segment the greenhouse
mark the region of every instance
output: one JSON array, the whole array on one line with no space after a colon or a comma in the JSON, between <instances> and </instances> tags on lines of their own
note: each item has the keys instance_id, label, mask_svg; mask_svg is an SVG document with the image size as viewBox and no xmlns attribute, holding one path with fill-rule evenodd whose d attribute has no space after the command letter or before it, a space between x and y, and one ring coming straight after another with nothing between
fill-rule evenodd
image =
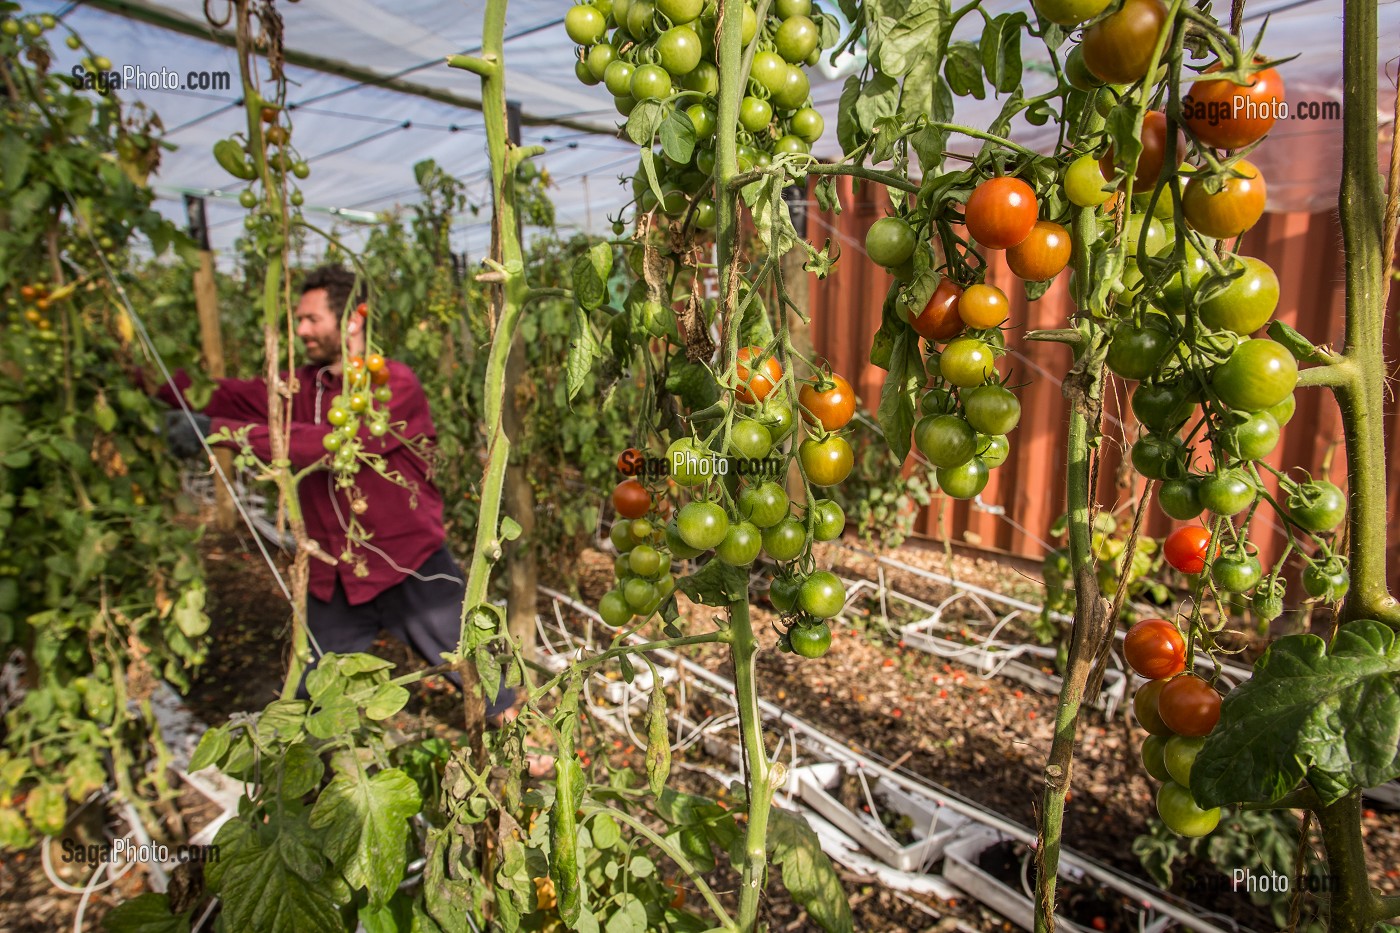
<instances>
[{"instance_id":1,"label":"greenhouse","mask_svg":"<svg viewBox=\"0 0 1400 933\"><path fill-rule=\"evenodd\" d=\"M1395 375L1400 282L1400 5L1359 0L634 0L407 0L94 0L0 3L0 852L0 930L150 933L326 931L1141 931L1366 933L1400 929L1400 476Z\"/></svg>"}]
</instances>

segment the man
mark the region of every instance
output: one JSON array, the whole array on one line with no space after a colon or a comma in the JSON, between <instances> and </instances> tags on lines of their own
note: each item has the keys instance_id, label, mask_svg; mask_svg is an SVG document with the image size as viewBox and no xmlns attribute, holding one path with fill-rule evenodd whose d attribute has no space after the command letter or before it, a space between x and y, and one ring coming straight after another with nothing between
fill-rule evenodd
<instances>
[{"instance_id":1,"label":"man","mask_svg":"<svg viewBox=\"0 0 1400 933\"><path fill-rule=\"evenodd\" d=\"M338 489L331 470L310 473L299 485L299 497L307 533L335 563L312 558L307 614L313 652L353 653L370 650L381 627L407 643L432 665L457 646L465 588L463 575L445 545L441 495L432 481L426 451L404 442L435 441L436 432L421 384L405 364L388 360L389 418L395 429L377 438L362 428L359 436L366 453L383 457L383 473L402 478L397 483L362 465L351 489ZM340 320L356 285L353 272L328 264L306 274L295 317L308 362L294 373L288 456L295 471L329 458L322 439L334 429L326 417L342 387L342 342L351 358L364 358L363 317L352 312L342 341ZM222 379L197 420L202 433L247 429L246 442L263 461L272 460L266 380ZM172 451L199 450L190 421L181 414L170 437ZM499 716L513 701L512 691L504 691L488 709L488 716ZM364 541L346 541L351 518L358 521ZM182 394L190 385L188 375L179 371L174 380ZM170 405L179 404L168 385L157 394Z\"/></svg>"}]
</instances>

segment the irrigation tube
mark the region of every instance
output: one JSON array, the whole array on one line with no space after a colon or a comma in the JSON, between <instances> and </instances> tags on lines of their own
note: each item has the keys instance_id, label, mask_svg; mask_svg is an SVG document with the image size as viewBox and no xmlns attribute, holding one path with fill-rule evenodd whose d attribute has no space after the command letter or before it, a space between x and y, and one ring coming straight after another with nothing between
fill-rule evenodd
<instances>
[{"instance_id":1,"label":"irrigation tube","mask_svg":"<svg viewBox=\"0 0 1400 933\"><path fill-rule=\"evenodd\" d=\"M836 761L846 761L873 772L879 777L921 796L932 794L945 798L942 802L952 810L1033 847L1038 842L1034 832L932 781L892 770L825 733L779 706L760 697L758 703L760 710L792 733L801 734L811 745L820 749ZM1162 900L1162 892L1149 891L1132 878L1065 848L1061 861L1132 897L1139 899L1156 911L1200 933L1231 933L1202 920L1195 914ZM698 680L709 684L719 699L732 699L735 688L731 681L668 649L654 649L653 653L673 666L685 669ZM606 626L595 611L564 594L540 585L539 591ZM628 640L645 644L645 639L635 634Z\"/></svg>"}]
</instances>

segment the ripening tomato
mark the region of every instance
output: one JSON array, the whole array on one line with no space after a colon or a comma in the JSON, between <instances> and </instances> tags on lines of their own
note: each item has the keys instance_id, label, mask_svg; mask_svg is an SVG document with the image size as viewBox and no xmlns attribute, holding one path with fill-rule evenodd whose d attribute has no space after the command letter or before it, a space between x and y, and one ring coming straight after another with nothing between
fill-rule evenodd
<instances>
[{"instance_id":1,"label":"ripening tomato","mask_svg":"<svg viewBox=\"0 0 1400 933\"><path fill-rule=\"evenodd\" d=\"M1184 639L1173 623L1164 619L1146 619L1133 626L1126 635L1124 641L1124 655L1129 665L1139 674L1151 680L1171 677L1185 670L1186 647Z\"/></svg>"},{"instance_id":2,"label":"ripening tomato","mask_svg":"<svg viewBox=\"0 0 1400 933\"><path fill-rule=\"evenodd\" d=\"M635 476L641 471L644 461L644 455L637 448L626 448L619 456L617 462L617 468L623 475L631 477Z\"/></svg>"},{"instance_id":3,"label":"ripening tomato","mask_svg":"<svg viewBox=\"0 0 1400 933\"><path fill-rule=\"evenodd\" d=\"M1082 155L1069 165L1065 172L1063 184L1067 198L1075 205L1081 207L1096 207L1108 201L1114 196L1111 190L1106 190L1107 183L1099 161L1091 155Z\"/></svg>"},{"instance_id":4,"label":"ripening tomato","mask_svg":"<svg viewBox=\"0 0 1400 933\"><path fill-rule=\"evenodd\" d=\"M1204 736L1214 728L1220 717L1221 697L1209 683L1194 675L1189 674L1169 680L1158 695L1158 710L1164 723L1179 735L1192 736Z\"/></svg>"},{"instance_id":5,"label":"ripening tomato","mask_svg":"<svg viewBox=\"0 0 1400 933\"><path fill-rule=\"evenodd\" d=\"M1207 835L1217 827L1221 818L1221 808L1203 809L1197 805L1189 790L1173 781L1163 783L1158 793L1157 802L1158 813L1166 827L1180 836L1199 837Z\"/></svg>"},{"instance_id":6,"label":"ripening tomato","mask_svg":"<svg viewBox=\"0 0 1400 933\"><path fill-rule=\"evenodd\" d=\"M760 371L751 375L750 368L746 365L749 360L762 356L763 349L755 346L741 348L738 352L737 381L736 395L741 402L752 404L766 398L781 380L783 375L782 367L774 357L770 356L761 363Z\"/></svg>"},{"instance_id":7,"label":"ripening tomato","mask_svg":"<svg viewBox=\"0 0 1400 933\"><path fill-rule=\"evenodd\" d=\"M1182 101L1182 119L1204 145L1220 149L1236 149L1251 145L1269 132L1281 110L1285 95L1283 80L1273 68L1266 68L1254 74L1247 85L1239 85L1226 78L1197 80ZM1219 71L1222 65L1218 62L1205 70L1204 74Z\"/></svg>"},{"instance_id":8,"label":"ripening tomato","mask_svg":"<svg viewBox=\"0 0 1400 933\"><path fill-rule=\"evenodd\" d=\"M1234 171L1243 177L1228 176L1215 194L1207 190L1205 180L1199 177L1191 179L1183 193L1183 213L1190 226L1201 233L1217 239L1228 239L1236 237L1253 227L1263 214L1266 201L1266 183L1258 168L1247 160L1241 160L1234 164Z\"/></svg>"},{"instance_id":9,"label":"ripening tomato","mask_svg":"<svg viewBox=\"0 0 1400 933\"><path fill-rule=\"evenodd\" d=\"M1140 725L1151 735L1168 736L1173 732L1163 721L1158 710L1159 697L1168 680L1153 680L1139 688L1133 699L1134 713Z\"/></svg>"},{"instance_id":10,"label":"ripening tomato","mask_svg":"<svg viewBox=\"0 0 1400 933\"><path fill-rule=\"evenodd\" d=\"M1208 529L1198 526L1190 526L1175 530L1167 538L1164 544L1164 555L1169 564L1180 572L1191 574L1201 573L1204 568L1209 551L1211 535Z\"/></svg>"},{"instance_id":11,"label":"ripening tomato","mask_svg":"<svg viewBox=\"0 0 1400 933\"><path fill-rule=\"evenodd\" d=\"M1296 360L1283 345L1265 338L1251 338L1241 342L1226 361L1215 368L1211 376L1211 385L1220 401L1230 408L1250 412L1268 409L1282 402L1292 394L1298 379Z\"/></svg>"},{"instance_id":12,"label":"ripening tomato","mask_svg":"<svg viewBox=\"0 0 1400 933\"><path fill-rule=\"evenodd\" d=\"M798 450L803 472L813 485L826 487L838 484L847 478L853 466L854 454L849 442L843 437L832 435L820 440L810 437L803 441Z\"/></svg>"},{"instance_id":13,"label":"ripening tomato","mask_svg":"<svg viewBox=\"0 0 1400 933\"><path fill-rule=\"evenodd\" d=\"M1107 84L1131 84L1144 77L1153 66L1152 56L1159 36L1167 20L1167 7L1159 0L1125 0L1119 10L1085 30L1081 45L1086 66L1092 74Z\"/></svg>"},{"instance_id":14,"label":"ripening tomato","mask_svg":"<svg viewBox=\"0 0 1400 933\"><path fill-rule=\"evenodd\" d=\"M1071 27L1098 16L1108 5L1108 0L1035 0L1034 7L1041 16L1059 25Z\"/></svg>"},{"instance_id":15,"label":"ripening tomato","mask_svg":"<svg viewBox=\"0 0 1400 933\"><path fill-rule=\"evenodd\" d=\"M635 519L640 518L648 512L651 506L651 496L638 480L630 478L619 483L612 493L612 502L619 515L629 519Z\"/></svg>"},{"instance_id":16,"label":"ripening tomato","mask_svg":"<svg viewBox=\"0 0 1400 933\"><path fill-rule=\"evenodd\" d=\"M843 427L851 420L855 413L856 399L854 392L848 381L840 375L831 374L822 376L822 381L814 385L805 383L799 391L799 403L808 419L818 421L826 431L836 431ZM827 383L826 387L821 386L823 382Z\"/></svg>"},{"instance_id":17,"label":"ripening tomato","mask_svg":"<svg viewBox=\"0 0 1400 933\"><path fill-rule=\"evenodd\" d=\"M1007 319L1009 312L1009 302L1004 292L995 286L984 284L974 284L964 291L956 306L958 315L964 323L973 328L982 329L998 327Z\"/></svg>"},{"instance_id":18,"label":"ripening tomato","mask_svg":"<svg viewBox=\"0 0 1400 933\"><path fill-rule=\"evenodd\" d=\"M1037 221L1030 232L1021 242L1007 250L1006 258L1011 271L1020 278L1027 281L1042 281L1054 278L1065 268L1071 258L1071 239L1064 227L1052 221Z\"/></svg>"},{"instance_id":19,"label":"ripening tomato","mask_svg":"<svg viewBox=\"0 0 1400 933\"><path fill-rule=\"evenodd\" d=\"M1143 147L1138 159L1133 177L1133 190L1138 193L1149 191L1154 187L1164 165L1167 145L1167 117L1162 111L1150 111L1144 114L1140 139ZM1115 148L1111 145L1099 162L1099 168L1105 179L1112 179L1116 171L1115 160ZM1178 152L1181 148L1181 139L1178 131ZM1170 207L1169 196L1165 199Z\"/></svg>"},{"instance_id":20,"label":"ripening tomato","mask_svg":"<svg viewBox=\"0 0 1400 933\"><path fill-rule=\"evenodd\" d=\"M932 342L948 341L962 331L964 324L959 312L963 290L949 278L944 277L939 282L922 313L910 320L911 325L918 334Z\"/></svg>"},{"instance_id":21,"label":"ripening tomato","mask_svg":"<svg viewBox=\"0 0 1400 933\"><path fill-rule=\"evenodd\" d=\"M1278 278L1269 265L1256 257L1235 257L1235 266L1243 266L1243 274L1230 281L1223 291L1200 303L1199 312L1201 321L1213 329L1232 331L1242 336L1247 336L1265 325L1278 305L1280 290Z\"/></svg>"},{"instance_id":22,"label":"ripening tomato","mask_svg":"<svg viewBox=\"0 0 1400 933\"><path fill-rule=\"evenodd\" d=\"M1025 181L1010 177L994 177L983 182L973 191L966 204L966 226L973 239L983 246L992 249L1006 249L1017 245L1030 234L1037 220L1038 204L1034 191Z\"/></svg>"}]
</instances>

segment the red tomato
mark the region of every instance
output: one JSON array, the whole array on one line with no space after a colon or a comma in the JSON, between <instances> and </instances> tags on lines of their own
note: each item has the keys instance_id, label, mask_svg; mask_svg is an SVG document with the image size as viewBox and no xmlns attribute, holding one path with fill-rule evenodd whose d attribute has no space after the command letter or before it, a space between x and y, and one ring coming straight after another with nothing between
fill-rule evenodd
<instances>
[{"instance_id":1,"label":"red tomato","mask_svg":"<svg viewBox=\"0 0 1400 933\"><path fill-rule=\"evenodd\" d=\"M1125 0L1120 9L1084 31L1081 46L1084 63L1090 72L1106 84L1130 84L1146 76L1153 66L1152 55L1158 38L1167 21L1167 7L1159 0Z\"/></svg>"},{"instance_id":2,"label":"red tomato","mask_svg":"<svg viewBox=\"0 0 1400 933\"><path fill-rule=\"evenodd\" d=\"M1169 681L1162 689L1158 698L1158 711L1165 724L1179 735L1193 737L1204 736L1214 728L1220 717L1221 697L1207 682L1194 675L1185 675Z\"/></svg>"},{"instance_id":3,"label":"red tomato","mask_svg":"<svg viewBox=\"0 0 1400 933\"><path fill-rule=\"evenodd\" d=\"M1124 652L1127 662L1137 673L1150 680L1171 677L1185 670L1185 642L1181 634L1171 622L1163 619L1146 619L1134 625L1125 636Z\"/></svg>"},{"instance_id":4,"label":"red tomato","mask_svg":"<svg viewBox=\"0 0 1400 933\"><path fill-rule=\"evenodd\" d=\"M638 480L633 477L623 481L616 486L612 494L612 503L618 514L628 519L638 519L647 514L651 506L651 496Z\"/></svg>"},{"instance_id":5,"label":"red tomato","mask_svg":"<svg viewBox=\"0 0 1400 933\"><path fill-rule=\"evenodd\" d=\"M1238 85L1228 79L1205 79L1195 82L1182 102L1182 119L1204 145L1222 149L1243 148L1262 138L1273 126L1285 97L1284 83L1274 68L1267 68L1253 75L1248 85ZM1218 62L1206 70L1206 74L1221 70Z\"/></svg>"},{"instance_id":6,"label":"red tomato","mask_svg":"<svg viewBox=\"0 0 1400 933\"><path fill-rule=\"evenodd\" d=\"M819 421L826 431L835 431L846 425L854 416L856 403L854 392L848 381L839 375L833 374L829 378L831 386L822 390L811 384L804 384L799 391L799 402L809 420Z\"/></svg>"},{"instance_id":7,"label":"red tomato","mask_svg":"<svg viewBox=\"0 0 1400 933\"><path fill-rule=\"evenodd\" d=\"M770 356L762 364L759 372L750 377L750 369L746 364L749 359L755 359L762 355L763 351L760 347L751 346L742 348L738 351L737 379L739 384L736 390L736 395L740 401L751 404L766 398L781 380L783 375L782 367L774 357Z\"/></svg>"},{"instance_id":8,"label":"red tomato","mask_svg":"<svg viewBox=\"0 0 1400 933\"><path fill-rule=\"evenodd\" d=\"M1175 530L1167 538L1164 545L1164 554L1169 564L1179 571L1190 574L1201 573L1204 569L1210 545L1210 533L1205 527L1191 526Z\"/></svg>"},{"instance_id":9,"label":"red tomato","mask_svg":"<svg viewBox=\"0 0 1400 933\"><path fill-rule=\"evenodd\" d=\"M966 202L966 227L974 239L983 246L992 249L1006 249L1020 243L1031 231L1037 221L1038 205L1034 190L1022 180L1009 177L997 177L981 182Z\"/></svg>"},{"instance_id":10,"label":"red tomato","mask_svg":"<svg viewBox=\"0 0 1400 933\"><path fill-rule=\"evenodd\" d=\"M1135 194L1152 190L1164 164L1167 140L1167 120L1165 114L1159 111L1150 111L1144 114L1141 136L1142 148L1134 175L1133 187ZM1111 145L1098 164L1105 179L1111 179L1115 172L1115 150ZM1178 131L1178 152L1182 151L1180 135Z\"/></svg>"},{"instance_id":11,"label":"red tomato","mask_svg":"<svg viewBox=\"0 0 1400 933\"><path fill-rule=\"evenodd\" d=\"M618 469L623 475L631 477L640 473L644 462L643 454L637 448L628 448L619 455L617 462Z\"/></svg>"},{"instance_id":12,"label":"red tomato","mask_svg":"<svg viewBox=\"0 0 1400 933\"><path fill-rule=\"evenodd\" d=\"M1051 221L1037 221L1029 234L1021 242L1007 250L1006 258L1011 271L1020 278L1027 281L1041 281L1053 278L1067 266L1071 256L1071 239L1064 227Z\"/></svg>"},{"instance_id":13,"label":"red tomato","mask_svg":"<svg viewBox=\"0 0 1400 933\"><path fill-rule=\"evenodd\" d=\"M931 342L945 342L960 333L963 328L963 322L958 309L963 290L950 279L944 277L940 281L925 307L924 311L910 321L916 332Z\"/></svg>"}]
</instances>

